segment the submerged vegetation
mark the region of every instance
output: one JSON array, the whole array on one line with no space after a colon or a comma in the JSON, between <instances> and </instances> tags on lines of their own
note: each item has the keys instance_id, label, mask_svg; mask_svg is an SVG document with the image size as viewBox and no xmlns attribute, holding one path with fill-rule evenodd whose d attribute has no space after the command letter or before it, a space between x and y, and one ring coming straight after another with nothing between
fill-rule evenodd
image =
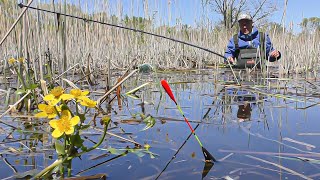
<instances>
[{"instance_id":1,"label":"submerged vegetation","mask_svg":"<svg viewBox=\"0 0 320 180\"><path fill-rule=\"evenodd\" d=\"M206 177L213 165L206 162L203 170L198 167L203 166L203 158L199 149L191 146L201 146L204 157L218 162L215 166L215 173L211 174L212 179L249 178L253 175L271 179L280 176L309 179L318 177L319 152L313 151L319 144L316 139L298 138L319 135L313 121L299 121L298 117L304 112L313 118L319 105L319 76L320 36L319 19L315 18L304 19L300 24L303 29L301 33L293 33L293 26L286 28L274 22L260 28L268 31L275 47L282 52L282 60L268 65L266 71L255 69L235 70L223 64L223 59L213 54L185 45L145 34L107 26L97 23L69 18L61 15L28 9L22 18L0 46L0 72L1 76L0 97L3 102L0 119L0 165L13 171L0 170L1 178L53 178L88 175L80 178L106 178L107 173L117 172L116 178L157 179L162 175L173 179L178 172L182 177ZM226 29L211 22L200 21L193 27L182 24L178 21L175 26L170 26L165 23L158 25L154 16L139 17L124 15L115 15L107 11L90 11L79 4L73 4L51 1L38 1L34 6L44 9L149 32L195 44L223 55L229 37L234 33L234 29ZM0 0L0 23L4 25L0 30L0 38L4 37L21 12L15 1ZM160 85L161 78L168 79L176 96L174 102L177 108L169 100ZM107 1L95 2L94 7L98 9L110 9L111 5ZM192 133L187 132L182 124L184 120L188 123ZM117 163L104 165L125 156L126 160ZM189 140L193 132L200 145ZM145 7L144 11L148 12L148 1L143 1ZM118 2L117 10L121 12L121 2ZM300 163L304 163L300 171L296 170ZM286 130L287 126L292 125L294 129ZM290 113L297 116L289 120ZM91 171L100 173L92 176ZM281 164L282 160L291 164ZM24 165L19 159L25 159ZM205 152L201 142L206 146ZM170 166L177 169L168 170ZM241 132L233 132L237 128ZM101 162L104 157L109 158Z\"/></svg>"}]
</instances>

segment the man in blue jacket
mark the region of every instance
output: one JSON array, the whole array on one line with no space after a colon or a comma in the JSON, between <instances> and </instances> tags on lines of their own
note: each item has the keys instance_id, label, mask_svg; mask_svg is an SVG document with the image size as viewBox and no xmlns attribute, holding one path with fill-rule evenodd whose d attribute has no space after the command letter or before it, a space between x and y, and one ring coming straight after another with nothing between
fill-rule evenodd
<instances>
[{"instance_id":1,"label":"man in blue jacket","mask_svg":"<svg viewBox=\"0 0 320 180\"><path fill-rule=\"evenodd\" d=\"M271 63L281 58L281 53L277 50L274 49L269 36L264 34L263 32L259 32L257 28L253 26L252 17L248 14L240 14L238 20L239 25L240 29L240 32L232 37L229 42L225 54L225 58L232 64L236 64L239 68L243 68L247 67L252 68L257 66L259 68L262 61L268 59Z\"/></svg>"}]
</instances>

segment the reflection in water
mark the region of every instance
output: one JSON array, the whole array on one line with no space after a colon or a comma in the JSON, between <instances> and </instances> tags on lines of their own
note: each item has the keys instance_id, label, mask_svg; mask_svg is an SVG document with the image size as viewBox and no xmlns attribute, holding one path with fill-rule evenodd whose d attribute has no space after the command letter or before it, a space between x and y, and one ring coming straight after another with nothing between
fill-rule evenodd
<instances>
[{"instance_id":1,"label":"reflection in water","mask_svg":"<svg viewBox=\"0 0 320 180\"><path fill-rule=\"evenodd\" d=\"M245 121L250 120L251 117L252 107L250 106L255 105L256 97L254 94L250 94L248 91L244 90L240 90L239 89L237 98L236 98L239 103L244 103L238 105L237 118L239 118L239 122L241 122Z\"/></svg>"},{"instance_id":2,"label":"reflection in water","mask_svg":"<svg viewBox=\"0 0 320 180\"><path fill-rule=\"evenodd\" d=\"M204 179L207 175L211 169L214 165L214 163L209 162L205 162L202 173L202 179Z\"/></svg>"},{"instance_id":3,"label":"reflection in water","mask_svg":"<svg viewBox=\"0 0 320 180\"><path fill-rule=\"evenodd\" d=\"M239 119L239 121L244 121L251 118L251 111L252 111L250 103L246 102L245 103L244 105L239 105L238 107L237 116Z\"/></svg>"},{"instance_id":4,"label":"reflection in water","mask_svg":"<svg viewBox=\"0 0 320 180\"><path fill-rule=\"evenodd\" d=\"M192 138L187 137L189 130L176 108L168 97L162 96L160 90L156 84L160 78L154 79L155 83L138 92L136 98L125 96L121 111L117 106L117 101L106 104L116 126L110 127L109 132L127 138L132 138L136 142L150 144L150 151L161 155L152 159L147 156L141 157L129 152L126 156L110 156L109 152L102 149L115 148L124 148L132 144L109 136L108 136L102 145L101 149L77 159L73 165L73 175L87 176L102 173L108 174L108 178L113 179L154 179L158 176L163 179L222 179L226 176L235 179L298 179L295 175L286 171L247 156L251 155L282 166L315 179L319 179L317 161L302 161L292 158L284 157L285 153L308 157L318 160L314 149L306 149L305 145L298 144L295 142L305 142L320 147L319 141L314 134L319 132L318 104L314 105L309 101L320 102L316 87L309 87L299 80L273 80L280 84L274 91L265 87L246 85L240 87L233 84L229 84L219 76L212 76L213 72L206 71L207 75L175 75L170 74L166 79L173 83L172 88L183 110L200 137L208 150L218 158L226 156L226 153L234 153L225 161L216 163L213 168L211 163L205 165L198 143ZM20 129L16 129L0 123L0 155L0 179L12 176L15 171L21 173L34 169L42 169L55 160L50 131L46 121L39 120L37 124L33 116L28 119L5 117L3 121ZM146 125L138 118L134 117L140 114L149 114L155 117L163 117L156 120L155 126L145 131L141 131ZM87 146L91 146L93 141L97 140L100 128L98 123L96 128L89 127L84 133L89 137L84 142ZM139 79L127 83L124 88L131 89L146 81ZM289 99L304 99L295 94L295 90L302 95L308 95L306 102L300 103ZM286 99L265 94L285 94L284 91L288 92ZM288 143L284 138L297 140ZM251 121L248 123L236 123L235 118L240 122ZM12 134L12 139L7 138L8 134ZM320 83L311 81L318 87ZM89 159L93 156L100 157L95 159ZM259 79L253 82L259 85ZM199 123L199 129L195 126Z\"/></svg>"}]
</instances>

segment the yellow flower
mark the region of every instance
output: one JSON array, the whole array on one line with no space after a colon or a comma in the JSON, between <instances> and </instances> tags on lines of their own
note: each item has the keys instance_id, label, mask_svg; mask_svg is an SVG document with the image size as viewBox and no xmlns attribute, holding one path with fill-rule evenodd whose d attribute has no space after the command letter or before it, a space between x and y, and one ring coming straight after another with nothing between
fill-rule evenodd
<instances>
[{"instance_id":1,"label":"yellow flower","mask_svg":"<svg viewBox=\"0 0 320 180\"><path fill-rule=\"evenodd\" d=\"M72 89L70 92L70 94L74 96L75 99L80 99L87 96L89 93L89 91L82 91L79 89Z\"/></svg>"},{"instance_id":2,"label":"yellow flower","mask_svg":"<svg viewBox=\"0 0 320 180\"><path fill-rule=\"evenodd\" d=\"M102 117L100 122L104 124L108 125L110 120L111 120L110 116L104 116Z\"/></svg>"},{"instance_id":3,"label":"yellow flower","mask_svg":"<svg viewBox=\"0 0 320 180\"><path fill-rule=\"evenodd\" d=\"M78 124L80 121L80 120L79 116L77 116L71 117L71 113L67 110L63 110L62 113L61 119L57 120L52 120L49 122L50 126L55 130L51 133L54 138L58 138L64 134L64 133L68 135L73 134L74 132L74 126Z\"/></svg>"},{"instance_id":4,"label":"yellow flower","mask_svg":"<svg viewBox=\"0 0 320 180\"><path fill-rule=\"evenodd\" d=\"M57 115L57 113L54 106L52 106L44 104L39 104L38 107L42 112L35 114L35 117L43 118L48 117L50 119L55 118ZM57 111L61 111L60 107L57 106L56 109L57 107Z\"/></svg>"},{"instance_id":5,"label":"yellow flower","mask_svg":"<svg viewBox=\"0 0 320 180\"><path fill-rule=\"evenodd\" d=\"M50 92L50 94L46 95L44 98L45 101L48 101L49 105L53 106L55 105L62 100L69 100L73 98L73 95L69 94L64 94L64 89L61 87L60 86L53 88Z\"/></svg>"},{"instance_id":6,"label":"yellow flower","mask_svg":"<svg viewBox=\"0 0 320 180\"><path fill-rule=\"evenodd\" d=\"M24 63L24 59L25 60L23 57L19 57L21 58L18 58L18 60L20 63Z\"/></svg>"},{"instance_id":7,"label":"yellow flower","mask_svg":"<svg viewBox=\"0 0 320 180\"><path fill-rule=\"evenodd\" d=\"M16 61L16 59L14 58L10 58L8 61L9 64L11 65L15 63Z\"/></svg>"},{"instance_id":8,"label":"yellow flower","mask_svg":"<svg viewBox=\"0 0 320 180\"><path fill-rule=\"evenodd\" d=\"M80 103L81 105L92 108L96 106L97 102L92 100L87 97L85 97L81 98L82 101Z\"/></svg>"}]
</instances>

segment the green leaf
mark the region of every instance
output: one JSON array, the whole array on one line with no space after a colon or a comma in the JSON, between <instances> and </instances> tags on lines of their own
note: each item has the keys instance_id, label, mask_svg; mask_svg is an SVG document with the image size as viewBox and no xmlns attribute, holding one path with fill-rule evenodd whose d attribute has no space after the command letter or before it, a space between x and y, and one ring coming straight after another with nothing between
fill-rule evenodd
<instances>
[{"instance_id":1,"label":"green leaf","mask_svg":"<svg viewBox=\"0 0 320 180\"><path fill-rule=\"evenodd\" d=\"M55 143L55 147L56 151L59 155L64 155L65 154L65 150L64 145L60 144L57 140Z\"/></svg>"},{"instance_id":2,"label":"green leaf","mask_svg":"<svg viewBox=\"0 0 320 180\"><path fill-rule=\"evenodd\" d=\"M80 129L83 130L89 129L88 128L92 125L82 125Z\"/></svg>"},{"instance_id":3,"label":"green leaf","mask_svg":"<svg viewBox=\"0 0 320 180\"><path fill-rule=\"evenodd\" d=\"M147 118L146 117L143 113L140 113L140 117L143 119Z\"/></svg>"},{"instance_id":4,"label":"green leaf","mask_svg":"<svg viewBox=\"0 0 320 180\"><path fill-rule=\"evenodd\" d=\"M22 89L18 89L15 93L18 95L25 94L26 92L26 91Z\"/></svg>"},{"instance_id":5,"label":"green leaf","mask_svg":"<svg viewBox=\"0 0 320 180\"><path fill-rule=\"evenodd\" d=\"M156 157L151 153L149 153L151 159L154 159Z\"/></svg>"},{"instance_id":6,"label":"green leaf","mask_svg":"<svg viewBox=\"0 0 320 180\"><path fill-rule=\"evenodd\" d=\"M85 120L86 119L85 114L80 114L78 115L79 117L81 122L83 123Z\"/></svg>"},{"instance_id":7,"label":"green leaf","mask_svg":"<svg viewBox=\"0 0 320 180\"><path fill-rule=\"evenodd\" d=\"M50 76L52 75L48 74L43 77L46 79L50 79L52 77Z\"/></svg>"},{"instance_id":8,"label":"green leaf","mask_svg":"<svg viewBox=\"0 0 320 180\"><path fill-rule=\"evenodd\" d=\"M87 152L88 148L84 146L82 146L81 149L82 151Z\"/></svg>"},{"instance_id":9,"label":"green leaf","mask_svg":"<svg viewBox=\"0 0 320 180\"><path fill-rule=\"evenodd\" d=\"M122 154L126 152L126 150L122 149L117 149L109 147L108 150L111 154L118 155Z\"/></svg>"},{"instance_id":10,"label":"green leaf","mask_svg":"<svg viewBox=\"0 0 320 180\"><path fill-rule=\"evenodd\" d=\"M69 110L68 106L66 105L62 105L61 109L62 111L65 110Z\"/></svg>"},{"instance_id":11,"label":"green leaf","mask_svg":"<svg viewBox=\"0 0 320 180\"><path fill-rule=\"evenodd\" d=\"M84 140L82 139L81 138L79 134L75 134L77 135L72 135L71 137L71 141L74 145L78 147L82 147Z\"/></svg>"},{"instance_id":12,"label":"green leaf","mask_svg":"<svg viewBox=\"0 0 320 180\"><path fill-rule=\"evenodd\" d=\"M135 154L139 157L141 158L142 157L146 155L146 153L141 150L135 150L137 151L133 152Z\"/></svg>"},{"instance_id":13,"label":"green leaf","mask_svg":"<svg viewBox=\"0 0 320 180\"><path fill-rule=\"evenodd\" d=\"M28 89L33 90L37 88L38 86L38 84L30 84L28 88Z\"/></svg>"},{"instance_id":14,"label":"green leaf","mask_svg":"<svg viewBox=\"0 0 320 180\"><path fill-rule=\"evenodd\" d=\"M155 118L152 117L152 116L148 116L142 121L146 123L146 126L140 131L144 131L154 126L156 122Z\"/></svg>"},{"instance_id":15,"label":"green leaf","mask_svg":"<svg viewBox=\"0 0 320 180\"><path fill-rule=\"evenodd\" d=\"M18 134L23 134L25 132L21 129L16 129L16 132L20 133Z\"/></svg>"}]
</instances>

